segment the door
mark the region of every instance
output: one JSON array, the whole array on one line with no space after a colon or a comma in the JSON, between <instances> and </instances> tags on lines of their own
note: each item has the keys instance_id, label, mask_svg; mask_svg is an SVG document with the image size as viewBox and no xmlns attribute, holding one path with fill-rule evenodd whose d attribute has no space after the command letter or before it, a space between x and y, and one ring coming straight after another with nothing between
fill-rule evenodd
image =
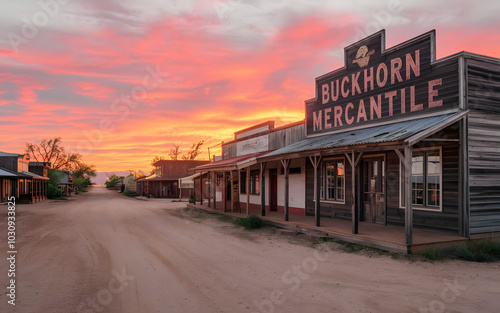
<instances>
[{"instance_id":1,"label":"door","mask_svg":"<svg viewBox=\"0 0 500 313\"><path fill-rule=\"evenodd\" d=\"M385 193L385 160L383 156L375 157L365 158L363 164L363 202L364 214L362 215L364 221L376 223L385 224L386 220Z\"/></svg>"},{"instance_id":2,"label":"door","mask_svg":"<svg viewBox=\"0 0 500 313\"><path fill-rule=\"evenodd\" d=\"M270 207L270 211L277 211L278 206L277 201L277 169L270 169L269 172L269 194L270 200L269 198Z\"/></svg>"}]
</instances>

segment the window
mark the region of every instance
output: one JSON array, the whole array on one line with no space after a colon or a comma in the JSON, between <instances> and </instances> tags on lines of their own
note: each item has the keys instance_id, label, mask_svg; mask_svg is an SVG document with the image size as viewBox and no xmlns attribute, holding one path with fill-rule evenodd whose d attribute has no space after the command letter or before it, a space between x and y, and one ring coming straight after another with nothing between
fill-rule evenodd
<instances>
[{"instance_id":1,"label":"window","mask_svg":"<svg viewBox=\"0 0 500 313\"><path fill-rule=\"evenodd\" d=\"M324 162L321 169L320 174L320 200L340 201L344 201L345 197L345 164L344 160L339 160L333 161Z\"/></svg>"},{"instance_id":2,"label":"window","mask_svg":"<svg viewBox=\"0 0 500 313\"><path fill-rule=\"evenodd\" d=\"M240 171L240 192L241 194L245 194L247 193L246 189L247 190L246 184L247 178L247 172L245 171Z\"/></svg>"},{"instance_id":3,"label":"window","mask_svg":"<svg viewBox=\"0 0 500 313\"><path fill-rule=\"evenodd\" d=\"M412 161L412 188L411 192L412 196L412 204L417 207L424 207L427 209L439 210L441 205L441 180L442 176L441 161L441 154L440 150L417 150L413 152ZM400 162L400 171L401 175L400 184L400 197L401 207L405 207L404 164Z\"/></svg>"},{"instance_id":4,"label":"window","mask_svg":"<svg viewBox=\"0 0 500 313\"><path fill-rule=\"evenodd\" d=\"M260 184L259 186L260 171L258 170L252 170L250 173L250 194L254 195L258 195L259 194Z\"/></svg>"}]
</instances>

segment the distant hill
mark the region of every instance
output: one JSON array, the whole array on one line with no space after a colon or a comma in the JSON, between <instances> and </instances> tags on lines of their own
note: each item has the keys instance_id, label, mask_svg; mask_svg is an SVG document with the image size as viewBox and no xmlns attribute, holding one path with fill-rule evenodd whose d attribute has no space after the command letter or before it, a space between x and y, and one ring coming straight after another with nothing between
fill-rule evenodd
<instances>
[{"instance_id":1,"label":"distant hill","mask_svg":"<svg viewBox=\"0 0 500 313\"><path fill-rule=\"evenodd\" d=\"M97 185L104 185L104 182L105 184L107 178L113 174L114 174L118 176L126 176L130 175L130 172L124 171L115 171L113 172L96 172L97 176L91 179L92 182ZM138 171L137 174L141 173L143 172L142 171ZM143 173L143 174L147 174L145 173Z\"/></svg>"}]
</instances>

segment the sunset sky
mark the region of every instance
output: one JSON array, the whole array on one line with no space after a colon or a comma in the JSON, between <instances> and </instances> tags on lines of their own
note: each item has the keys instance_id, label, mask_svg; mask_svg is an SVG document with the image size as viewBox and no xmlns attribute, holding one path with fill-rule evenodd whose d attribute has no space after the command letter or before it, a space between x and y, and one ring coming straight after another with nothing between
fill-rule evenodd
<instances>
[{"instance_id":1,"label":"sunset sky","mask_svg":"<svg viewBox=\"0 0 500 313\"><path fill-rule=\"evenodd\" d=\"M173 145L183 143L183 150L202 138L206 140L201 158L208 159L207 148L231 139L235 131L268 120L275 120L277 126L304 119L304 100L314 97L314 78L343 66L343 47L384 28L388 48L433 29L437 30L437 57L441 58L464 50L500 58L500 1L437 1L433 0L333 1L288 0L268 1L102 0L27 0L1 2L0 14L0 152L23 153L27 142L36 142L44 138L60 136L67 149L84 154L84 162L97 164L98 171L148 170L150 161L155 155L166 156Z\"/></svg>"}]
</instances>

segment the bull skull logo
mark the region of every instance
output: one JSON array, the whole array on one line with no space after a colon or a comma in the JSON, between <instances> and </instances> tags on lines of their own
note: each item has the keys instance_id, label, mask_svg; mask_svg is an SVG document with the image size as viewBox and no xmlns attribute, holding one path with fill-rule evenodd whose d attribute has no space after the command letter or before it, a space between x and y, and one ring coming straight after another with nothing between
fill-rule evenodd
<instances>
[{"instance_id":1,"label":"bull skull logo","mask_svg":"<svg viewBox=\"0 0 500 313\"><path fill-rule=\"evenodd\" d=\"M374 54L374 50L369 51L367 46L363 45L358 49L355 60L353 60L353 63L357 63L360 68L367 66L370 58L370 56Z\"/></svg>"}]
</instances>

